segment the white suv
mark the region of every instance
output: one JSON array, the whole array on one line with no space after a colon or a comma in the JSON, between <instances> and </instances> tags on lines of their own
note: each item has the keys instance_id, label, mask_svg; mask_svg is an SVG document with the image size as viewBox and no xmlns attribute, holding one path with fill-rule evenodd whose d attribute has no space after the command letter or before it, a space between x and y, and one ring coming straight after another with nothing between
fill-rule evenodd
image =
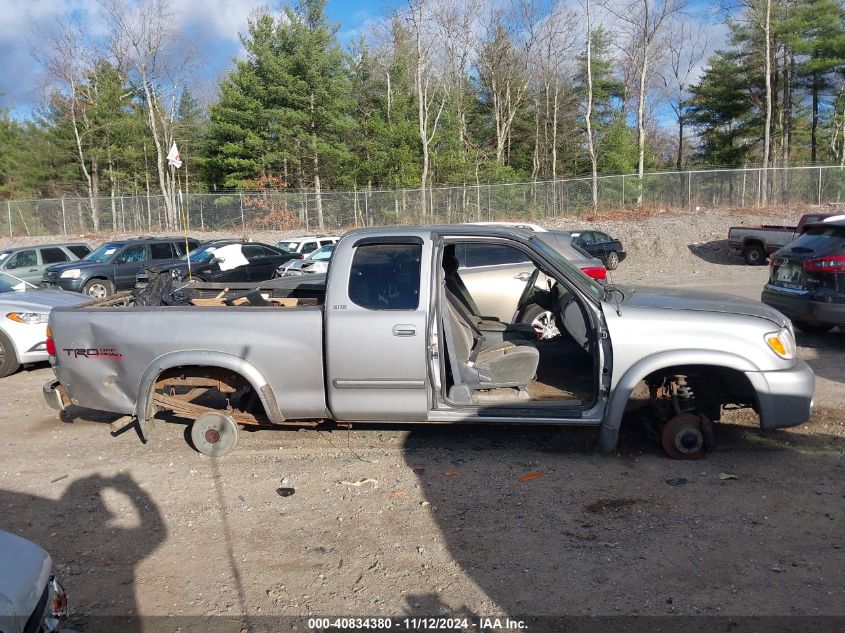
<instances>
[{"instance_id":1,"label":"white suv","mask_svg":"<svg viewBox=\"0 0 845 633\"><path fill-rule=\"evenodd\" d=\"M300 253L304 257L324 246L336 244L340 238L337 236L308 236L284 240L277 242L277 247L291 253Z\"/></svg>"}]
</instances>

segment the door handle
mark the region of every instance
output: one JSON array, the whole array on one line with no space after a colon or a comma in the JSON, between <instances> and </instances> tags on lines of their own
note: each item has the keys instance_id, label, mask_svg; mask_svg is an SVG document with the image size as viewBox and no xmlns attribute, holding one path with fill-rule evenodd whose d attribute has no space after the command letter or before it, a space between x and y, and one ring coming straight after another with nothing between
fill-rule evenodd
<instances>
[{"instance_id":1,"label":"door handle","mask_svg":"<svg viewBox=\"0 0 845 633\"><path fill-rule=\"evenodd\" d=\"M394 336L403 337L416 336L416 330L415 326L411 325L403 324L398 324L393 327L392 332Z\"/></svg>"},{"instance_id":2,"label":"door handle","mask_svg":"<svg viewBox=\"0 0 845 633\"><path fill-rule=\"evenodd\" d=\"M515 276L514 275L514 279L522 281L527 281L531 278L531 273L527 272L522 272Z\"/></svg>"}]
</instances>

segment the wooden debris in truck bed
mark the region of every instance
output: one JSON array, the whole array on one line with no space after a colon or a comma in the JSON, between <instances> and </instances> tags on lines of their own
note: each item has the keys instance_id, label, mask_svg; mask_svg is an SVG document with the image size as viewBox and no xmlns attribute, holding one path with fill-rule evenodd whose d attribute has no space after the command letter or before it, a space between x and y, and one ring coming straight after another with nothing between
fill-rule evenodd
<instances>
[{"instance_id":1,"label":"wooden debris in truck bed","mask_svg":"<svg viewBox=\"0 0 845 633\"><path fill-rule=\"evenodd\" d=\"M314 306L319 305L318 300L313 298L272 298L268 295L262 297L273 306L280 307ZM204 307L213 306L228 306L223 297L215 297L213 298L192 298L191 303L195 306L200 306ZM237 306L247 306L251 305L248 297L242 297L232 301L230 305Z\"/></svg>"}]
</instances>

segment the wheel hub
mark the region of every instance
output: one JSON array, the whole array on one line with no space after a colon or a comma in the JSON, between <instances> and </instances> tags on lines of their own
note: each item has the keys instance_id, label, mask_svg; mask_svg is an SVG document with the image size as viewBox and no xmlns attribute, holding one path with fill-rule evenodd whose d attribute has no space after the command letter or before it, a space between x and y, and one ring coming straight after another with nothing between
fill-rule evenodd
<instances>
[{"instance_id":1,"label":"wheel hub","mask_svg":"<svg viewBox=\"0 0 845 633\"><path fill-rule=\"evenodd\" d=\"M216 444L220 439L220 433L215 429L211 428L206 431L204 436L207 442L211 444Z\"/></svg>"},{"instance_id":2,"label":"wheel hub","mask_svg":"<svg viewBox=\"0 0 845 633\"><path fill-rule=\"evenodd\" d=\"M532 326L536 333L539 339L551 339L560 336L560 331L554 321L553 313L546 311L537 316L532 322Z\"/></svg>"},{"instance_id":3,"label":"wheel hub","mask_svg":"<svg viewBox=\"0 0 845 633\"><path fill-rule=\"evenodd\" d=\"M687 428L675 435L675 445L678 450L687 454L691 454L701 449L703 445L703 434L697 429Z\"/></svg>"}]
</instances>

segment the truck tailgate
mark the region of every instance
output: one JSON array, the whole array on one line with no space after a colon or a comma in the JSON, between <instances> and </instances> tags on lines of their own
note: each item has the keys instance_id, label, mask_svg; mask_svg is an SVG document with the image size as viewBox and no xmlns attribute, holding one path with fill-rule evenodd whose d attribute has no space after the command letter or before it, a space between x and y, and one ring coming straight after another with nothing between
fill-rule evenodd
<instances>
[{"instance_id":1,"label":"truck tailgate","mask_svg":"<svg viewBox=\"0 0 845 633\"><path fill-rule=\"evenodd\" d=\"M293 309L273 307L170 307L155 307L55 309L51 314L50 325L57 350L57 375L74 403L82 407L128 414L134 413L139 384L145 371L157 359L168 353L205 350L230 354L245 360L259 371L273 390L281 412L286 419L326 417L326 407L323 368L323 313L320 307L300 307Z\"/></svg>"}]
</instances>

